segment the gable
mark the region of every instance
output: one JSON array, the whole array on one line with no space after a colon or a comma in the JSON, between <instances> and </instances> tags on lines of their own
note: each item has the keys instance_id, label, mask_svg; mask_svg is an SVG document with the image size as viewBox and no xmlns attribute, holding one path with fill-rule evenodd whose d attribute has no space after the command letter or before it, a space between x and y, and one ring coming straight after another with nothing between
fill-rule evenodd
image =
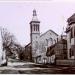
<instances>
[{"instance_id":1,"label":"gable","mask_svg":"<svg viewBox=\"0 0 75 75\"><path fill-rule=\"evenodd\" d=\"M57 36L59 35L52 30L49 30L47 31L40 36L41 37L48 34L49 36L49 34L53 34Z\"/></svg>"},{"instance_id":2,"label":"gable","mask_svg":"<svg viewBox=\"0 0 75 75\"><path fill-rule=\"evenodd\" d=\"M41 39L45 39L46 37L46 39L51 37L52 39L53 37L56 38L58 37L58 33L57 35L54 31L50 30L46 31L48 32L43 33L40 37Z\"/></svg>"}]
</instances>

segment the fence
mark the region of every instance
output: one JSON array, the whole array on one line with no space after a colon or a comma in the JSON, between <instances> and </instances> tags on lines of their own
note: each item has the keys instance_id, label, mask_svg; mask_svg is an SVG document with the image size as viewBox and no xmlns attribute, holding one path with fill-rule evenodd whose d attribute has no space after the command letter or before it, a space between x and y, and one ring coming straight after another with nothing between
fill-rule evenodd
<instances>
[{"instance_id":1,"label":"fence","mask_svg":"<svg viewBox=\"0 0 75 75\"><path fill-rule=\"evenodd\" d=\"M56 65L71 65L75 66L75 60L70 59L68 60L56 60Z\"/></svg>"}]
</instances>

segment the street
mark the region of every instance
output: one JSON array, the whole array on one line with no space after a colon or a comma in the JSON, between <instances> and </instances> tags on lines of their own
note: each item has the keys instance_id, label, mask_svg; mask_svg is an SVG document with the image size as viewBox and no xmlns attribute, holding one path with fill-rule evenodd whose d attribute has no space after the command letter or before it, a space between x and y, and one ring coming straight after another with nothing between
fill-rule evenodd
<instances>
[{"instance_id":1,"label":"street","mask_svg":"<svg viewBox=\"0 0 75 75\"><path fill-rule=\"evenodd\" d=\"M47 65L37 64L30 62L8 62L8 66L0 67L0 74L75 74L75 67L68 67L64 66L63 68L63 66L59 66Z\"/></svg>"}]
</instances>

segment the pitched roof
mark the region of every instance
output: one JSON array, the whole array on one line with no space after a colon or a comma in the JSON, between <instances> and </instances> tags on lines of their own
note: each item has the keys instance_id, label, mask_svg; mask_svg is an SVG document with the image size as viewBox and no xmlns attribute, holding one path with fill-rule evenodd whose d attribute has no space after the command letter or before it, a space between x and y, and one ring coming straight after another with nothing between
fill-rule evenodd
<instances>
[{"instance_id":1,"label":"pitched roof","mask_svg":"<svg viewBox=\"0 0 75 75\"><path fill-rule=\"evenodd\" d=\"M40 37L46 34L47 32L51 31L53 33L58 36L58 34L54 32L54 31L50 29L50 30L47 31L41 35L40 36Z\"/></svg>"},{"instance_id":2,"label":"pitched roof","mask_svg":"<svg viewBox=\"0 0 75 75\"><path fill-rule=\"evenodd\" d=\"M75 12L72 16L67 19L68 24L71 25L73 23L75 23Z\"/></svg>"},{"instance_id":3,"label":"pitched roof","mask_svg":"<svg viewBox=\"0 0 75 75\"><path fill-rule=\"evenodd\" d=\"M31 43L29 43L24 47L31 46Z\"/></svg>"},{"instance_id":4,"label":"pitched roof","mask_svg":"<svg viewBox=\"0 0 75 75\"><path fill-rule=\"evenodd\" d=\"M46 56L47 55L48 56L52 56L50 55L54 54L54 49L53 48L58 44L67 44L67 40L63 39L61 39L61 40L47 48Z\"/></svg>"}]
</instances>

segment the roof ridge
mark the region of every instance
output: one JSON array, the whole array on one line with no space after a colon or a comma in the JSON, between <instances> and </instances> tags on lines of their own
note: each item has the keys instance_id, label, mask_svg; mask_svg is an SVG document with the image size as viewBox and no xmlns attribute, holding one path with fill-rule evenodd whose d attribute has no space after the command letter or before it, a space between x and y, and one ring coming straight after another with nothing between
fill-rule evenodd
<instances>
[{"instance_id":1,"label":"roof ridge","mask_svg":"<svg viewBox=\"0 0 75 75\"><path fill-rule=\"evenodd\" d=\"M50 29L48 30L44 33L40 35L40 37L47 33L49 31L53 32L54 33L58 36L59 35L52 30Z\"/></svg>"}]
</instances>

